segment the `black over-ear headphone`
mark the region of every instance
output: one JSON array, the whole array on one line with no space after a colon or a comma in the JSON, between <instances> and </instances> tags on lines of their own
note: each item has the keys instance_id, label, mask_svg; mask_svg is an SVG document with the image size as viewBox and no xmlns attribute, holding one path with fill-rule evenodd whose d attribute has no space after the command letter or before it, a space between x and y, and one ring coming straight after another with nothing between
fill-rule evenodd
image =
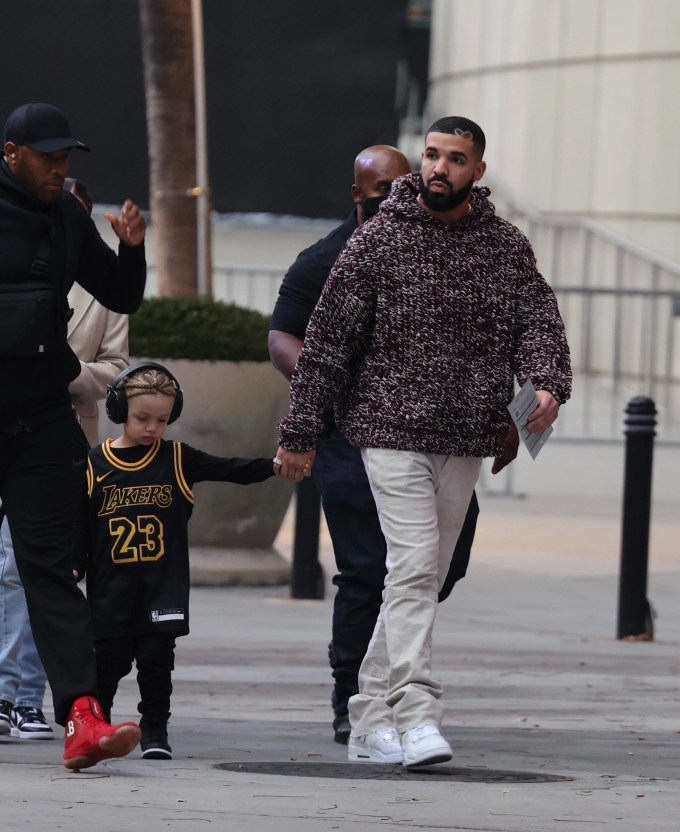
<instances>
[{"instance_id":1,"label":"black over-ear headphone","mask_svg":"<svg viewBox=\"0 0 680 832\"><path fill-rule=\"evenodd\" d=\"M126 422L128 414L128 402L126 390L121 385L124 379L140 371L147 370L157 370L168 376L174 386L175 399L168 423L170 424L178 419L181 414L183 406L183 393L178 381L166 367L154 362L142 362L130 366L123 370L118 375L107 387L107 394L105 402L105 408L108 416L113 423L120 424Z\"/></svg>"}]
</instances>

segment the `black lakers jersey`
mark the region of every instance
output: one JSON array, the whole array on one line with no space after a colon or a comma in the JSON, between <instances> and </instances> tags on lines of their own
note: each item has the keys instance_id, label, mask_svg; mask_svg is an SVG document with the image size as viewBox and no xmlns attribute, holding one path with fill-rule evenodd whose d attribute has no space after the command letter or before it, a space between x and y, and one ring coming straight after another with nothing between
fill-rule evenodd
<instances>
[{"instance_id":1,"label":"black lakers jersey","mask_svg":"<svg viewBox=\"0 0 680 832\"><path fill-rule=\"evenodd\" d=\"M89 453L87 480L88 499L86 533L76 534L76 570L86 573L87 596L91 611L95 639L155 632L169 632L179 635L189 632L189 591L188 524L193 508L192 484L203 481L226 481L244 484L263 481L273 474L271 459L216 458L178 442L158 440L150 446L112 448L109 438Z\"/></svg>"}]
</instances>

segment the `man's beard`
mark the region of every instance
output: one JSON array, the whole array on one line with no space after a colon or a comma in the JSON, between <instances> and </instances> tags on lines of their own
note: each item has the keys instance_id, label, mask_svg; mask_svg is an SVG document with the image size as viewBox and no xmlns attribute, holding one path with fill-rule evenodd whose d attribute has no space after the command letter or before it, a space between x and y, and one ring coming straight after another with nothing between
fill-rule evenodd
<instances>
[{"instance_id":1,"label":"man's beard","mask_svg":"<svg viewBox=\"0 0 680 832\"><path fill-rule=\"evenodd\" d=\"M436 175L432 176L425 185L422 174L419 174L419 192L425 206L431 210L437 212L447 212L457 207L467 199L472 189L475 180L473 176L468 183L456 190L453 189L448 181L445 177ZM449 189L448 193L444 192L432 192L428 186L434 182L440 182L446 184Z\"/></svg>"}]
</instances>

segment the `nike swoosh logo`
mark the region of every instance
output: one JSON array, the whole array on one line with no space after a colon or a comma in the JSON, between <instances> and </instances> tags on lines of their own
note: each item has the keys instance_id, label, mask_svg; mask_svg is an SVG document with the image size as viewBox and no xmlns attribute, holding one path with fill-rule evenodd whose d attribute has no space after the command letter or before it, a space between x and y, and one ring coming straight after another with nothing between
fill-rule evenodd
<instances>
[{"instance_id":1,"label":"nike swoosh logo","mask_svg":"<svg viewBox=\"0 0 680 832\"><path fill-rule=\"evenodd\" d=\"M96 482L98 483L105 479L107 477L112 473L112 471L108 471L108 472L102 475L96 477Z\"/></svg>"}]
</instances>

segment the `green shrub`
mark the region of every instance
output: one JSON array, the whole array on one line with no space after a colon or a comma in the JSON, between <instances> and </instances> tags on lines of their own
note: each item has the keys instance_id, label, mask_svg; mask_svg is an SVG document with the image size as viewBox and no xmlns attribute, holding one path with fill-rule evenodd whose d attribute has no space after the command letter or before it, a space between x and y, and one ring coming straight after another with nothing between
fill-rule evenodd
<instances>
[{"instance_id":1,"label":"green shrub","mask_svg":"<svg viewBox=\"0 0 680 832\"><path fill-rule=\"evenodd\" d=\"M144 300L139 310L129 318L129 346L131 355L159 358L191 359L198 360L269 361L267 339L270 317L256 311L202 297L179 298L169 297L155 297Z\"/></svg>"}]
</instances>

